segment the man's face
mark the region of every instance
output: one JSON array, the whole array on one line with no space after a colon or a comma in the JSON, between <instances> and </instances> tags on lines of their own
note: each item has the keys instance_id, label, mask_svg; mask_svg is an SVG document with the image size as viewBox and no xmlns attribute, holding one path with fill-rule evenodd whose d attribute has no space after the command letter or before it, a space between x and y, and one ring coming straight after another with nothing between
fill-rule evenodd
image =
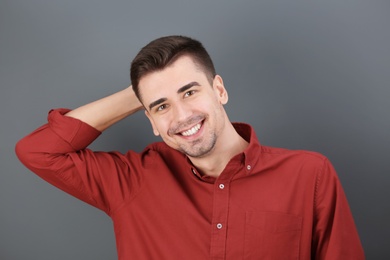
<instances>
[{"instance_id":1,"label":"man's face","mask_svg":"<svg viewBox=\"0 0 390 260\"><path fill-rule=\"evenodd\" d=\"M167 145L184 153L191 157L204 157L211 154L218 142L218 138L222 133L227 117L224 110L223 105L227 103L228 97L221 78L222 77L216 76L211 85L205 73L187 56L183 56L169 66L162 70L148 74L140 79L139 88L141 92L142 102L146 108L145 112L151 123L155 135L160 135Z\"/></svg>"}]
</instances>

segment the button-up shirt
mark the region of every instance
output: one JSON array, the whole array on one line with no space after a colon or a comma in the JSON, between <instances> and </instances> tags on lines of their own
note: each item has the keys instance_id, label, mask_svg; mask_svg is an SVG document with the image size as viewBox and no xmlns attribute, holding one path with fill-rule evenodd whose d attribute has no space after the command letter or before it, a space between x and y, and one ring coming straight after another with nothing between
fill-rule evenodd
<instances>
[{"instance_id":1,"label":"button-up shirt","mask_svg":"<svg viewBox=\"0 0 390 260\"><path fill-rule=\"evenodd\" d=\"M49 122L18 142L16 149L19 158L27 167L45 180L66 192L106 212L113 220L119 259L259 259L343 259L364 259L364 254L344 192L334 169L325 156L313 152L289 150L264 146L259 143L253 129L249 125L234 123L235 129L249 144L245 151L233 157L218 178L202 175L185 155L161 142L151 144L140 153L129 151L124 154L117 152L97 152L86 148L101 132L79 120L63 115L69 110L59 109L49 112Z\"/></svg>"}]
</instances>

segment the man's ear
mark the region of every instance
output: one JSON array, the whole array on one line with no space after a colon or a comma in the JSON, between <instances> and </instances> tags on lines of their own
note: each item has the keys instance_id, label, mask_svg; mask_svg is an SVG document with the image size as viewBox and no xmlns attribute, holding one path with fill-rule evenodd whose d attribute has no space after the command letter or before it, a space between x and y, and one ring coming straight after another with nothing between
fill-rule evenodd
<instances>
[{"instance_id":1,"label":"man's ear","mask_svg":"<svg viewBox=\"0 0 390 260\"><path fill-rule=\"evenodd\" d=\"M214 77L213 84L213 88L216 93L218 99L222 105L225 105L228 101L228 94L224 86L223 81L221 76L217 75Z\"/></svg>"},{"instance_id":2,"label":"man's ear","mask_svg":"<svg viewBox=\"0 0 390 260\"><path fill-rule=\"evenodd\" d=\"M159 136L160 135L158 130L157 129L151 116L147 110L145 110L145 114L149 120L151 124L153 131L153 132L155 136Z\"/></svg>"}]
</instances>

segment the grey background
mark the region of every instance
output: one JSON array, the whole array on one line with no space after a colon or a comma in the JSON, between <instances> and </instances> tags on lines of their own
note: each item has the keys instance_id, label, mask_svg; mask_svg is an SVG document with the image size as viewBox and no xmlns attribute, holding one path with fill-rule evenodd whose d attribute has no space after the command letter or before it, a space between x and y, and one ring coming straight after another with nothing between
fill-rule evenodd
<instances>
[{"instance_id":1,"label":"grey background","mask_svg":"<svg viewBox=\"0 0 390 260\"><path fill-rule=\"evenodd\" d=\"M231 120L252 123L262 144L295 149L306 149L321 152L330 158L336 168L348 198L368 259L390 259L389 223L390 215L389 191L390 99L390 5L389 1L221 1L134 1L70 0L0 0L0 118L1 124L0 173L0 259L116 259L116 250L111 221L104 213L81 202L47 184L23 167L14 156L14 146L17 140L45 122L48 109L58 107L73 108L120 90L129 85L128 69L130 61L142 46L156 37L172 34L189 35L202 41L214 59L217 71L223 78L231 99L226 107ZM125 151L130 148L139 151L154 139L148 122L141 112L109 129L91 146L95 149Z\"/></svg>"}]
</instances>

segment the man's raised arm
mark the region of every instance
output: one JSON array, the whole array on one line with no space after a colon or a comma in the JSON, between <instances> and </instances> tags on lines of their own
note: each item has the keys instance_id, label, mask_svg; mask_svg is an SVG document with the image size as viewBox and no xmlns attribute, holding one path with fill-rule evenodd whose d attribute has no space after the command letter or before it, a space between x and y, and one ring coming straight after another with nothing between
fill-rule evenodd
<instances>
[{"instance_id":1,"label":"man's raised arm","mask_svg":"<svg viewBox=\"0 0 390 260\"><path fill-rule=\"evenodd\" d=\"M108 213L121 195L112 191L108 192L107 187L111 188L120 184L133 185L137 180L130 181L125 178L138 178L135 174L129 175L129 166L124 162L129 160L119 153L111 153L97 152L87 149L87 146L97 138L101 132L120 120L143 108L131 86L125 89L106 97L72 110L64 109L56 109L51 111L48 116L48 122L20 140L16 146L16 153L21 162L33 172L48 182L62 190ZM115 199L111 200L106 194L114 194ZM114 191L120 191L124 187L113 188ZM127 187L126 190L134 190L134 187ZM137 158L131 163L137 163ZM112 172L113 167L116 171Z\"/></svg>"},{"instance_id":2,"label":"man's raised arm","mask_svg":"<svg viewBox=\"0 0 390 260\"><path fill-rule=\"evenodd\" d=\"M142 104L140 102L137 98L131 86L130 87L106 97L85 105L71 111L66 114L66 116L76 118L88 124L101 132L122 119L130 115L143 108Z\"/></svg>"}]
</instances>

